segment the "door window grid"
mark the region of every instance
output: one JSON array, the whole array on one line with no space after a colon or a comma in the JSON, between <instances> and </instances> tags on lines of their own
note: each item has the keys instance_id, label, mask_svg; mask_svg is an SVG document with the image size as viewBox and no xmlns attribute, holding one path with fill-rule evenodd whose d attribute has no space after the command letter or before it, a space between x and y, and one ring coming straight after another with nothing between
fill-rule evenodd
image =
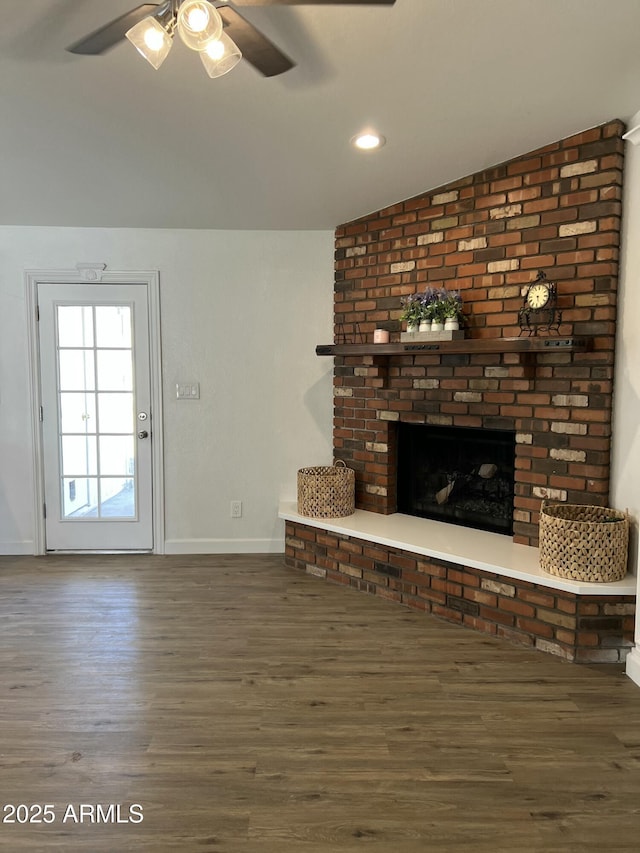
<instances>
[{"instance_id":1,"label":"door window grid","mask_svg":"<svg viewBox=\"0 0 640 853\"><path fill-rule=\"evenodd\" d=\"M62 518L85 519L115 518L136 519L134 386L132 368L132 306L98 306L58 305L56 326L59 388L59 433L60 437Z\"/></svg>"}]
</instances>

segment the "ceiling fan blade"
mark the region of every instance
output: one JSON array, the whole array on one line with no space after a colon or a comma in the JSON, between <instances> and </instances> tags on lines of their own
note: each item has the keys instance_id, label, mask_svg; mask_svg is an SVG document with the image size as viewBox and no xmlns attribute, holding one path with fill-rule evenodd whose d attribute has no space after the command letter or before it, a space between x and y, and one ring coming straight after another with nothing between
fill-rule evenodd
<instances>
[{"instance_id":1,"label":"ceiling fan blade","mask_svg":"<svg viewBox=\"0 0 640 853\"><path fill-rule=\"evenodd\" d=\"M240 6L291 6L304 5L325 6L348 5L371 6L376 5L391 6L395 4L395 0L234 0L235 5Z\"/></svg>"},{"instance_id":2,"label":"ceiling fan blade","mask_svg":"<svg viewBox=\"0 0 640 853\"><path fill-rule=\"evenodd\" d=\"M136 24L145 18L155 13L161 6L146 3L141 5L110 22L66 48L68 52L85 55L100 55L115 45L125 37L125 33Z\"/></svg>"},{"instance_id":3,"label":"ceiling fan blade","mask_svg":"<svg viewBox=\"0 0 640 853\"><path fill-rule=\"evenodd\" d=\"M236 11L228 7L218 7L218 11L223 19L226 34L237 44L246 60L265 76L270 77L284 73L294 67L295 63L283 53L266 37Z\"/></svg>"}]
</instances>

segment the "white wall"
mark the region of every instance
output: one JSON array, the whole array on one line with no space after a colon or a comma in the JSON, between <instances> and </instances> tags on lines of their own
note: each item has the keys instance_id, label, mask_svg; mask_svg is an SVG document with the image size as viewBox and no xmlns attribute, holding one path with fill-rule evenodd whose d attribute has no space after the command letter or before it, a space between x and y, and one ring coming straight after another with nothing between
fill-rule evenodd
<instances>
[{"instance_id":1,"label":"white wall","mask_svg":"<svg viewBox=\"0 0 640 853\"><path fill-rule=\"evenodd\" d=\"M315 344L332 340L333 294L333 232L237 232L170 230L1 227L0 232L0 553L33 553L34 535L24 269L73 269L78 262L104 262L110 270L160 270L164 400L166 551L176 553L283 550L283 524L276 518L279 499L295 499L297 467L329 463L332 453L332 360L315 356ZM200 401L176 401L175 384L179 381L200 382ZM243 500L243 518L229 518L229 501Z\"/></svg>"},{"instance_id":2,"label":"white wall","mask_svg":"<svg viewBox=\"0 0 640 853\"><path fill-rule=\"evenodd\" d=\"M614 396L614 418L611 499L612 507L628 509L632 519L632 532L630 548L630 569L638 574L639 552L638 522L640 518L640 337L638 324L640 320L640 216L640 146L627 142L625 157L624 204L619 306L618 313L616 369ZM636 619L636 647L627 658L627 672L640 686L640 619ZM640 124L640 112L629 123L630 129ZM634 141L640 143L637 134Z\"/></svg>"}]
</instances>

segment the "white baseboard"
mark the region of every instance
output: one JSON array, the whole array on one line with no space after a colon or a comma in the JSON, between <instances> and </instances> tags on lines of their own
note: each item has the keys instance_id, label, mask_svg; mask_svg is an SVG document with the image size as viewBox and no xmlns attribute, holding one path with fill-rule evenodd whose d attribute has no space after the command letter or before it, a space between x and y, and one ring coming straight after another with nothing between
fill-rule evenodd
<instances>
[{"instance_id":1,"label":"white baseboard","mask_svg":"<svg viewBox=\"0 0 640 853\"><path fill-rule=\"evenodd\" d=\"M278 539L171 539L165 541L165 554L169 555L192 554L233 554L284 553L285 549L284 538Z\"/></svg>"},{"instance_id":2,"label":"white baseboard","mask_svg":"<svg viewBox=\"0 0 640 853\"><path fill-rule=\"evenodd\" d=\"M34 542L31 540L26 540L22 541L0 541L0 555L7 556L11 556L34 555Z\"/></svg>"},{"instance_id":3,"label":"white baseboard","mask_svg":"<svg viewBox=\"0 0 640 853\"><path fill-rule=\"evenodd\" d=\"M637 645L626 657L626 675L640 687L640 649Z\"/></svg>"},{"instance_id":4,"label":"white baseboard","mask_svg":"<svg viewBox=\"0 0 640 853\"><path fill-rule=\"evenodd\" d=\"M284 553L285 549L284 538L279 539L183 539L165 540L165 553L177 555L184 554L223 554L227 553L242 554L270 553L275 554ZM15 556L34 555L34 542L30 540L20 541L0 541L0 556Z\"/></svg>"}]
</instances>

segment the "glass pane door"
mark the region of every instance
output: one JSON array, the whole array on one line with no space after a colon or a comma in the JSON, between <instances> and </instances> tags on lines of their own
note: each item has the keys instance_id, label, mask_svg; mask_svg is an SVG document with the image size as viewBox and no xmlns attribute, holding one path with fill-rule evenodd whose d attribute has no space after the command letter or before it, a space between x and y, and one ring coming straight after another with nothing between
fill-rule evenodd
<instances>
[{"instance_id":1,"label":"glass pane door","mask_svg":"<svg viewBox=\"0 0 640 853\"><path fill-rule=\"evenodd\" d=\"M39 283L38 288L39 323L38 327L45 532L47 550L150 550L153 546L153 443L148 291L145 284L107 283Z\"/></svg>"}]
</instances>

